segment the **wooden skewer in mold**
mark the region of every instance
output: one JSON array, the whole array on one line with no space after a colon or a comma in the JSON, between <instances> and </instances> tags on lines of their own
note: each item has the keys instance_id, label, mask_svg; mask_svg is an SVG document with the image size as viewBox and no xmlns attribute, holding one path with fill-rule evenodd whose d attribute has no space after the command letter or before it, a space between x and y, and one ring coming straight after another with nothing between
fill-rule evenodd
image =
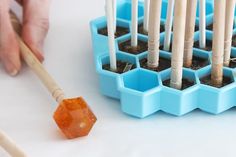
<instances>
[{"instance_id":1,"label":"wooden skewer in mold","mask_svg":"<svg viewBox=\"0 0 236 157\"><path fill-rule=\"evenodd\" d=\"M160 31L160 26L161 10L162 0L151 0L150 3L150 9L149 24L148 41L148 67L150 68L154 68L158 67L159 63L159 49Z\"/></svg>"},{"instance_id":2,"label":"wooden skewer in mold","mask_svg":"<svg viewBox=\"0 0 236 157\"><path fill-rule=\"evenodd\" d=\"M206 14L205 16L206 12L206 1L204 0L200 0L199 9L199 44L200 48L205 48L206 46Z\"/></svg>"},{"instance_id":3,"label":"wooden skewer in mold","mask_svg":"<svg viewBox=\"0 0 236 157\"><path fill-rule=\"evenodd\" d=\"M168 3L167 15L165 27L165 34L164 45L164 49L165 51L169 51L170 50L171 36L172 29L173 17L174 6L175 0L169 0Z\"/></svg>"},{"instance_id":4,"label":"wooden skewer in mold","mask_svg":"<svg viewBox=\"0 0 236 157\"><path fill-rule=\"evenodd\" d=\"M113 71L117 71L116 52L115 49L115 41L114 30L113 15L112 17L113 13L112 7L113 5L111 0L106 0L106 5L107 21L108 37L109 52L110 60L110 69Z\"/></svg>"},{"instance_id":5,"label":"wooden skewer in mold","mask_svg":"<svg viewBox=\"0 0 236 157\"><path fill-rule=\"evenodd\" d=\"M131 15L132 13L131 22L131 45L134 49L135 48L138 46L138 0L132 0L132 10Z\"/></svg>"},{"instance_id":6,"label":"wooden skewer in mold","mask_svg":"<svg viewBox=\"0 0 236 157\"><path fill-rule=\"evenodd\" d=\"M230 62L231 48L232 42L233 28L234 22L234 18L235 6L236 0L226 0L226 10L225 19L226 17L225 22L225 31L224 48L224 64L225 66L229 66Z\"/></svg>"},{"instance_id":7,"label":"wooden skewer in mold","mask_svg":"<svg viewBox=\"0 0 236 157\"><path fill-rule=\"evenodd\" d=\"M182 74L183 64L184 44L184 40L185 28L186 14L187 0L176 0L175 3L174 14L173 41L172 51L171 64L171 73L170 86L173 88L177 89L181 89L182 87Z\"/></svg>"},{"instance_id":8,"label":"wooden skewer in mold","mask_svg":"<svg viewBox=\"0 0 236 157\"><path fill-rule=\"evenodd\" d=\"M185 29L185 35L184 52L184 66L188 68L191 67L192 63L193 54L193 50L194 34L195 24L196 14L197 4L197 0L187 0L187 10L188 20L186 20Z\"/></svg>"},{"instance_id":9,"label":"wooden skewer in mold","mask_svg":"<svg viewBox=\"0 0 236 157\"><path fill-rule=\"evenodd\" d=\"M212 85L219 87L222 85L223 79L223 60L224 46L225 20L225 16L226 0L218 0L214 1L214 14L213 33L213 43L212 62L211 81Z\"/></svg>"},{"instance_id":10,"label":"wooden skewer in mold","mask_svg":"<svg viewBox=\"0 0 236 157\"><path fill-rule=\"evenodd\" d=\"M144 16L143 25L143 29L145 33L148 33L148 26L149 20L149 16L150 8L149 10L150 6L150 0L144 0Z\"/></svg>"}]
</instances>

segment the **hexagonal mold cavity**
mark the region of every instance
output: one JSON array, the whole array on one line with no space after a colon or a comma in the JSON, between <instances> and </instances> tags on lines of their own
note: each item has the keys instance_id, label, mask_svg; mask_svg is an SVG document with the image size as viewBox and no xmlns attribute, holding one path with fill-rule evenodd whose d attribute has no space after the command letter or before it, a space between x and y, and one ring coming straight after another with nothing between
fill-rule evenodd
<instances>
[{"instance_id":1,"label":"hexagonal mold cavity","mask_svg":"<svg viewBox=\"0 0 236 157\"><path fill-rule=\"evenodd\" d=\"M148 33L149 32L144 31L143 25L143 21L142 23L138 25L138 33L144 35L146 35L147 37ZM160 29L160 33L163 33L165 31L165 27L164 22L161 22Z\"/></svg>"},{"instance_id":2,"label":"hexagonal mold cavity","mask_svg":"<svg viewBox=\"0 0 236 157\"><path fill-rule=\"evenodd\" d=\"M119 87L118 81L120 74L106 70L102 69L102 66L106 64L109 64L109 55L107 54L102 56L97 60L99 60L97 63L97 71L99 75L99 80L100 90L103 95L113 98L118 99L120 99L120 93L118 90L118 85ZM132 56L129 56L125 54L117 53L117 59L120 60L125 61L131 63L135 65L135 68L137 65L136 58Z\"/></svg>"},{"instance_id":3,"label":"hexagonal mold cavity","mask_svg":"<svg viewBox=\"0 0 236 157\"><path fill-rule=\"evenodd\" d=\"M159 101L160 97L160 92L159 81L157 73L152 72L146 70L138 69L133 71L132 71L122 75L122 83L123 83L120 88L121 94L121 103L123 112L136 117L142 118L152 114L160 109L160 105Z\"/></svg>"},{"instance_id":4,"label":"hexagonal mold cavity","mask_svg":"<svg viewBox=\"0 0 236 157\"><path fill-rule=\"evenodd\" d=\"M169 70L162 73L161 74L161 79L166 85L163 86L161 94L161 109L165 112L178 116L180 116L185 114L197 108L198 100L198 89L199 89L197 85L195 85L197 82L196 77L194 72L183 70L183 78L189 82L191 83L190 86L185 86L188 87L183 89L185 90L179 90L168 87L168 81L170 77L171 70L169 68Z\"/></svg>"},{"instance_id":5,"label":"hexagonal mold cavity","mask_svg":"<svg viewBox=\"0 0 236 157\"><path fill-rule=\"evenodd\" d=\"M129 29L129 23L119 20L117 20L117 26L115 36L115 38L117 38L127 34L129 34L130 30ZM103 24L103 27L101 27L97 30L98 32L98 34L106 36L108 36L107 27L106 22L104 26Z\"/></svg>"},{"instance_id":6,"label":"hexagonal mold cavity","mask_svg":"<svg viewBox=\"0 0 236 157\"><path fill-rule=\"evenodd\" d=\"M193 53L192 66L188 68L195 71L203 69L208 66L210 65L210 57L208 53L196 50L193 50Z\"/></svg>"},{"instance_id":7,"label":"hexagonal mold cavity","mask_svg":"<svg viewBox=\"0 0 236 157\"><path fill-rule=\"evenodd\" d=\"M102 64L102 69L108 71L120 74L127 72L136 68L137 67L136 62L136 58L132 56L129 56L125 54L119 53L116 54L117 58L117 71L114 71L110 70L109 56L107 55L106 57L102 58L101 62Z\"/></svg>"},{"instance_id":8,"label":"hexagonal mold cavity","mask_svg":"<svg viewBox=\"0 0 236 157\"><path fill-rule=\"evenodd\" d=\"M231 79L231 83L221 88L218 88L211 86L203 84L201 84L199 94L199 108L204 111L214 114L218 114L229 109L234 106L235 106L236 102L235 93L236 95L236 86L234 76L235 75L233 71L230 69L225 68L224 71L224 76L226 76ZM198 76L200 80L205 77L210 75L211 71L211 70L210 66L207 70L201 71L198 72Z\"/></svg>"},{"instance_id":9,"label":"hexagonal mold cavity","mask_svg":"<svg viewBox=\"0 0 236 157\"><path fill-rule=\"evenodd\" d=\"M171 66L171 58L170 54L165 53L161 51L160 50L159 65L157 68L149 68L147 65L147 54L144 55L140 57L139 61L140 63L140 67L144 68L145 69L154 71L159 72L163 71L170 68Z\"/></svg>"},{"instance_id":10,"label":"hexagonal mold cavity","mask_svg":"<svg viewBox=\"0 0 236 157\"><path fill-rule=\"evenodd\" d=\"M131 21L131 1L122 0L118 0L120 1L116 1L118 2L117 9L117 18L127 21ZM144 13L144 11L143 6L141 2L139 2L138 9L138 17L142 17Z\"/></svg>"},{"instance_id":11,"label":"hexagonal mold cavity","mask_svg":"<svg viewBox=\"0 0 236 157\"><path fill-rule=\"evenodd\" d=\"M118 43L119 50L123 52L131 54L136 55L140 54L148 50L148 44L147 39L140 36L138 36L138 44L137 48L133 48L131 45L131 41L130 37L128 38L122 38L122 40L119 40Z\"/></svg>"}]
</instances>

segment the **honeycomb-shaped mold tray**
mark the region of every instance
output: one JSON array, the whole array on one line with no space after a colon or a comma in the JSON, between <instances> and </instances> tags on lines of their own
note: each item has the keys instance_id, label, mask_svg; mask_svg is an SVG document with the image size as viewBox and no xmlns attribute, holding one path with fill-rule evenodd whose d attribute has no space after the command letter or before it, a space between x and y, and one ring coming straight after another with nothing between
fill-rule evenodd
<instances>
[{"instance_id":1,"label":"honeycomb-shaped mold tray","mask_svg":"<svg viewBox=\"0 0 236 157\"><path fill-rule=\"evenodd\" d=\"M202 78L209 75L211 70L211 62L212 50L202 50L194 46L194 56L206 60L205 64L197 69L183 68L183 78L185 78L192 81L191 86L183 90L178 90L165 86L164 82L170 78L171 71L170 66L167 66L158 72L145 69L141 67L140 61L147 57L147 51L140 52L136 54L131 54L121 50L119 46L121 43L129 40L131 36L130 32L131 22L131 4L130 0L119 0L117 7L117 25L126 29L126 33L116 37L116 44L117 60L119 60L133 64L134 68L127 72L120 74L103 69L104 64L109 64L108 39L106 35L99 33L99 30L106 27L106 17L101 17L90 22L93 45L94 57L97 72L99 76L100 88L102 94L106 96L120 100L122 111L132 116L143 118L152 114L160 110L178 116L183 115L197 108L209 113L216 114L223 112L236 105L236 85L235 81L236 77L235 69L226 67L224 69L224 76L229 77L232 83L229 84L221 88L217 88L201 83ZM211 0L208 0L206 7L206 14L207 25L213 22L213 5ZM161 23L165 24L168 0L163 0L162 6ZM141 24L143 20L143 2L139 2L139 23ZM171 54L172 53L160 50L160 57L169 60L171 59ZM142 34L137 35L140 41L147 42L149 37L143 34ZM206 37L211 43L213 32L208 30L206 32ZM194 38L195 42L199 40L199 33L197 29ZM161 45L163 42L165 33L161 31L160 38ZM236 48L232 46L232 57L236 57ZM196 25L199 23L198 13L197 12ZM236 34L236 28L233 33Z\"/></svg>"}]
</instances>

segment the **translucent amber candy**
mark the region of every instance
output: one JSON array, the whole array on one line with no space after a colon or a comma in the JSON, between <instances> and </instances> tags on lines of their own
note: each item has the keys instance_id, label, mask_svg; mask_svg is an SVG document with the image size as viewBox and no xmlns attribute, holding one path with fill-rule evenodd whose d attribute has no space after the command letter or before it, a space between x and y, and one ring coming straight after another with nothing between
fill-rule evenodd
<instances>
[{"instance_id":1,"label":"translucent amber candy","mask_svg":"<svg viewBox=\"0 0 236 157\"><path fill-rule=\"evenodd\" d=\"M57 109L54 114L54 119L59 127L65 135L66 137L70 139L74 138L88 135L88 134L93 126L97 119L83 98L79 97L80 98L67 99L63 100L59 105Z\"/></svg>"}]
</instances>

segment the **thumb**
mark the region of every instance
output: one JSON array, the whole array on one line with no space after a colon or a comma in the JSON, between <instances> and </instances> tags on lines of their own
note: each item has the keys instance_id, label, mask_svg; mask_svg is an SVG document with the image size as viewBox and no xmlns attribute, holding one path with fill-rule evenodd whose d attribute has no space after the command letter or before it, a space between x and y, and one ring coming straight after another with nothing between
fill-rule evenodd
<instances>
[{"instance_id":1,"label":"thumb","mask_svg":"<svg viewBox=\"0 0 236 157\"><path fill-rule=\"evenodd\" d=\"M25 42L31 49L39 60L42 61L44 60L43 53L43 46L44 40L48 31L49 25L49 0L36 1L34 0L26 0L28 1L23 1L23 20L22 37Z\"/></svg>"}]
</instances>

